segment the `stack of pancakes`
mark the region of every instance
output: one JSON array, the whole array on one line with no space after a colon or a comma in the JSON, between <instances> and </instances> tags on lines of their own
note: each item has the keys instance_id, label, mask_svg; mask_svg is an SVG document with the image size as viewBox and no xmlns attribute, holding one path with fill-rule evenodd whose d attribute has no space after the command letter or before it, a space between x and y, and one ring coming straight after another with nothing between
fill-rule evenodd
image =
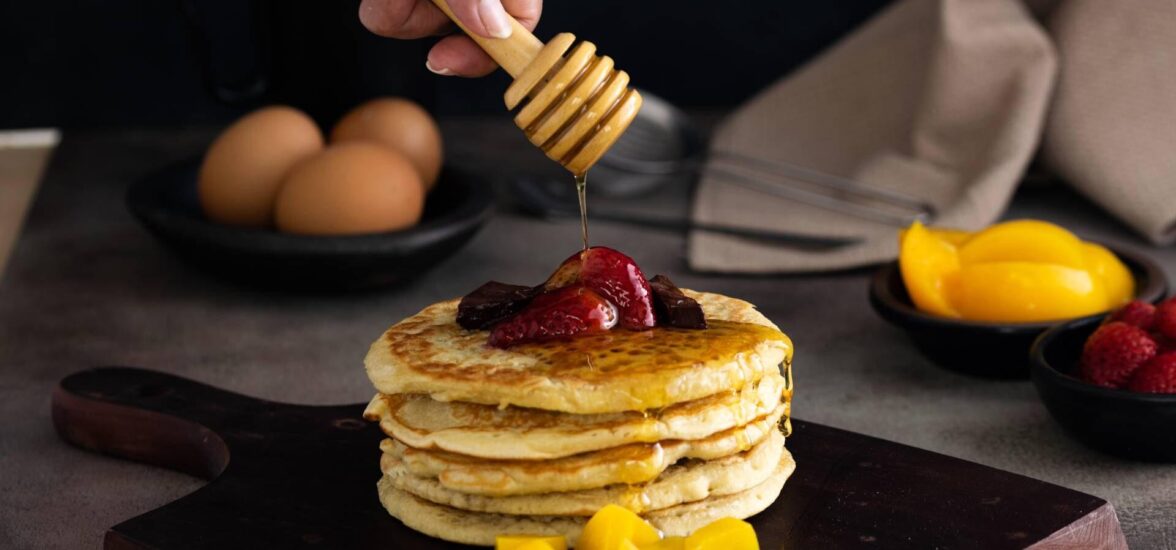
<instances>
[{"instance_id":1,"label":"stack of pancakes","mask_svg":"<svg viewBox=\"0 0 1176 550\"><path fill-rule=\"evenodd\" d=\"M390 437L381 443L379 497L389 512L408 526L432 536L461 543L492 545L497 534L564 535L574 542L587 518L603 506L614 503L632 509L668 535L684 535L722 516L749 517L775 501L795 465L783 444L789 418L791 341L749 303L719 295L685 291L701 304L711 328L700 330L658 328L639 332L619 329L558 341L499 349L488 347L486 331L466 331L456 324L457 300L435 304L392 327L372 345L364 364L378 392L364 413Z\"/></svg>"}]
</instances>

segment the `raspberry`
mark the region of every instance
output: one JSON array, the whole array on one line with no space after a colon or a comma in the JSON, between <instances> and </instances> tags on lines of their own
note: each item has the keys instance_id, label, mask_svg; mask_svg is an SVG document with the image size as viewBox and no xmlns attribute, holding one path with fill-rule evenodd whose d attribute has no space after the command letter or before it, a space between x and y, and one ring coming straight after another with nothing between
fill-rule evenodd
<instances>
[{"instance_id":1,"label":"raspberry","mask_svg":"<svg viewBox=\"0 0 1176 550\"><path fill-rule=\"evenodd\" d=\"M1176 352L1168 352L1156 356L1138 368L1131 377L1127 386L1131 391L1151 393L1176 393Z\"/></svg>"},{"instance_id":2,"label":"raspberry","mask_svg":"<svg viewBox=\"0 0 1176 550\"><path fill-rule=\"evenodd\" d=\"M1157 354L1162 354L1171 351L1176 351L1176 340L1166 337L1161 334L1154 332L1148 333L1157 344Z\"/></svg>"},{"instance_id":3,"label":"raspberry","mask_svg":"<svg viewBox=\"0 0 1176 550\"><path fill-rule=\"evenodd\" d=\"M1145 330L1150 330L1153 326L1156 309L1152 304L1138 300L1134 300L1114 311L1106 317L1104 324L1111 322L1118 321L1141 328Z\"/></svg>"},{"instance_id":4,"label":"raspberry","mask_svg":"<svg viewBox=\"0 0 1176 550\"><path fill-rule=\"evenodd\" d=\"M1156 308L1153 329L1157 332L1171 339L1176 339L1176 298L1169 298L1159 304Z\"/></svg>"},{"instance_id":5,"label":"raspberry","mask_svg":"<svg viewBox=\"0 0 1176 550\"><path fill-rule=\"evenodd\" d=\"M1157 354L1157 344L1143 329L1121 322L1115 321L1099 327L1086 341L1080 361L1080 371L1082 379L1097 385L1114 388L1122 387L1139 366Z\"/></svg>"}]
</instances>

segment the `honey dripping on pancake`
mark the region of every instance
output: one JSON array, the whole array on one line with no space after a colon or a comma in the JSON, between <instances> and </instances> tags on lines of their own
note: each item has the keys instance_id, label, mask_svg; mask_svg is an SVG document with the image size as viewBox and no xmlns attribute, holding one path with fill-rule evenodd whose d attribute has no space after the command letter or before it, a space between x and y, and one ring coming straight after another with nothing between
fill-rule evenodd
<instances>
[{"instance_id":1,"label":"honey dripping on pancake","mask_svg":"<svg viewBox=\"0 0 1176 550\"><path fill-rule=\"evenodd\" d=\"M533 370L556 378L575 379L593 383L619 376L642 376L643 384L633 388L633 411L643 411L672 405L666 389L684 372L704 364L718 365L739 360L738 356L766 341L788 340L778 330L756 324L716 320L711 322L707 330L697 330L662 327L647 331L613 330L582 334L573 339L521 344L512 348L513 352L534 358ZM742 387L747 381L741 369L726 370L724 387ZM646 416L644 424L652 429L656 424L657 418Z\"/></svg>"},{"instance_id":2,"label":"honey dripping on pancake","mask_svg":"<svg viewBox=\"0 0 1176 550\"><path fill-rule=\"evenodd\" d=\"M582 250L587 251L589 247L587 213L586 185L587 179L587 171L574 175L574 177L577 193L580 215L582 244Z\"/></svg>"},{"instance_id":3,"label":"honey dripping on pancake","mask_svg":"<svg viewBox=\"0 0 1176 550\"><path fill-rule=\"evenodd\" d=\"M638 514L643 513L652 503L651 498L645 491L646 484L661 473L661 465L664 460L664 450L659 441L654 443L650 446L643 448L631 447L627 456L620 456L616 473L620 481L625 484L624 490L617 498L617 504ZM653 457L644 456L644 451L653 451Z\"/></svg>"},{"instance_id":4,"label":"honey dripping on pancake","mask_svg":"<svg viewBox=\"0 0 1176 550\"><path fill-rule=\"evenodd\" d=\"M659 441L648 445L638 446L633 446L623 451L617 458L615 474L620 482L629 485L635 485L647 482L655 478L660 474L665 457L664 450Z\"/></svg>"},{"instance_id":5,"label":"honey dripping on pancake","mask_svg":"<svg viewBox=\"0 0 1176 550\"><path fill-rule=\"evenodd\" d=\"M791 404L793 396L793 379L791 365L791 361L789 360L784 363L783 374L785 378L785 387L782 392L782 398L785 408L783 419L779 424L779 429L782 434L787 437L791 435L792 431L791 416Z\"/></svg>"},{"instance_id":6,"label":"honey dripping on pancake","mask_svg":"<svg viewBox=\"0 0 1176 550\"><path fill-rule=\"evenodd\" d=\"M651 497L645 491L645 485L627 485L625 491L620 495L618 504L623 507L628 509L637 514L644 513L652 503Z\"/></svg>"},{"instance_id":7,"label":"honey dripping on pancake","mask_svg":"<svg viewBox=\"0 0 1176 550\"><path fill-rule=\"evenodd\" d=\"M745 430L742 429L736 430L734 434L735 438L737 452L743 452L749 450L751 447L751 441Z\"/></svg>"}]
</instances>

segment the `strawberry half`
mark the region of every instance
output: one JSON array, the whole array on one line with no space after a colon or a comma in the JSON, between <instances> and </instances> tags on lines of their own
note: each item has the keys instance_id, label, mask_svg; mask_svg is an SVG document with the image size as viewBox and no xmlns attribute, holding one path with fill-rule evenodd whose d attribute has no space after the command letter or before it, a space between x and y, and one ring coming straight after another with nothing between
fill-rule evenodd
<instances>
[{"instance_id":1,"label":"strawberry half","mask_svg":"<svg viewBox=\"0 0 1176 550\"><path fill-rule=\"evenodd\" d=\"M599 294L584 285L575 284L544 293L536 297L518 314L498 324L492 330L488 341L491 346L505 348L518 344L566 338L586 332L606 331L617 323L618 317L616 308Z\"/></svg>"},{"instance_id":2,"label":"strawberry half","mask_svg":"<svg viewBox=\"0 0 1176 550\"><path fill-rule=\"evenodd\" d=\"M597 292L615 305L620 313L620 325L625 328L639 330L653 328L656 322L653 303L653 295L648 282L641 270L631 258L613 249L605 247L594 247L574 254L562 263L543 285L549 291L576 284L581 284Z\"/></svg>"}]
</instances>

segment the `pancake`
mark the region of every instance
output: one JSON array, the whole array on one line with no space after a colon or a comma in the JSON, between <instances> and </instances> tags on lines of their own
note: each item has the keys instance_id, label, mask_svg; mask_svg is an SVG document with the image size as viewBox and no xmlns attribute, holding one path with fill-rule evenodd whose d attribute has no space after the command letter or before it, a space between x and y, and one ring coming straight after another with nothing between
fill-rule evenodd
<instances>
[{"instance_id":1,"label":"pancake","mask_svg":"<svg viewBox=\"0 0 1176 550\"><path fill-rule=\"evenodd\" d=\"M619 484L637 484L652 481L668 468L683 459L712 460L724 458L750 449L778 433L777 425L788 406L781 402L776 410L749 423L697 440L669 440L652 443L639 443L550 460L488 460L442 451L430 451L415 449L393 439L385 439L380 448L410 476L435 479L439 486L455 492L495 497L543 493L577 491Z\"/></svg>"},{"instance_id":2,"label":"pancake","mask_svg":"<svg viewBox=\"0 0 1176 550\"><path fill-rule=\"evenodd\" d=\"M700 303L710 326L706 331L660 327L645 331L615 330L581 335L571 339L519 345L505 350L488 346L486 331L468 331L455 324L458 299L437 303L389 328L371 347L365 359L366 372L378 391L386 395L423 393L439 401L458 401L506 407L510 405L585 415L657 409L743 387L791 362L792 342L748 302L716 294L683 291Z\"/></svg>"},{"instance_id":3,"label":"pancake","mask_svg":"<svg viewBox=\"0 0 1176 550\"><path fill-rule=\"evenodd\" d=\"M458 543L493 546L496 536L504 534L563 535L570 541L577 540L587 518L570 516L527 516L473 512L433 503L396 488L386 475L377 484L380 500L391 515L399 519L408 527L434 537ZM646 513L642 516L668 536L684 536L717 519L724 517L747 518L765 509L776 499L795 466L790 453L785 449L775 470L765 481L747 490L729 495L717 496Z\"/></svg>"},{"instance_id":4,"label":"pancake","mask_svg":"<svg viewBox=\"0 0 1176 550\"><path fill-rule=\"evenodd\" d=\"M382 471L395 488L432 502L464 510L517 515L590 516L608 504L617 504L638 513L663 509L719 495L738 493L760 484L774 472L783 452L784 438L778 431L748 451L709 461L689 460L672 466L651 482L639 485L616 484L588 490L495 497L462 493L445 488L434 478L419 477L408 473L402 462L390 455L384 455L381 465Z\"/></svg>"},{"instance_id":5,"label":"pancake","mask_svg":"<svg viewBox=\"0 0 1176 550\"><path fill-rule=\"evenodd\" d=\"M790 397L790 383L775 370L757 382L746 384L740 391L728 391L647 414L633 412L586 415L576 415L516 407L503 408L459 402L440 402L421 394L375 395L364 414L365 418L378 421L384 433L414 448L424 450L441 450L488 459L546 459L563 457L635 443L646 443L672 439L701 439L730 428L742 425L770 413Z\"/></svg>"}]
</instances>

